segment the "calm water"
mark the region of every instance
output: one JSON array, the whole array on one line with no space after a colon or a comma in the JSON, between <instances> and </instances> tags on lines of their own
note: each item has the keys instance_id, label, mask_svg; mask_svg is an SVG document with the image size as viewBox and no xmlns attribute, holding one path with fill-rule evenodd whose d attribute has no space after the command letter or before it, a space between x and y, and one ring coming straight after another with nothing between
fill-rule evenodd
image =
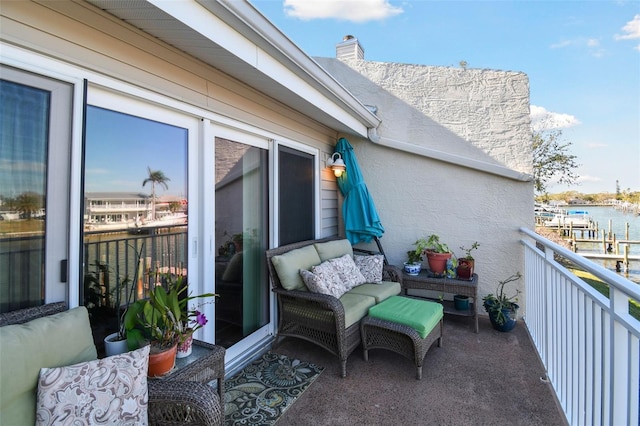
<instances>
[{"instance_id":1,"label":"calm water","mask_svg":"<svg viewBox=\"0 0 640 426\"><path fill-rule=\"evenodd\" d=\"M607 207L579 206L574 208L568 208L568 210L586 210L596 223L598 223L599 233L598 238L601 238L603 229L607 233L609 230L609 221L611 221L611 232L616 235L616 240L625 239L626 223L629 223L629 240L640 241L640 216L622 212L611 207ZM631 259L628 272L621 272L617 274L637 283L640 283L640 261ZM580 243L578 245L578 253L583 252L596 252L601 253L602 249L601 245ZM590 259L595 263L615 272L615 261L609 260ZM631 244L629 250L629 255L640 255L640 244ZM620 249L621 254L623 249L621 244Z\"/></svg>"}]
</instances>

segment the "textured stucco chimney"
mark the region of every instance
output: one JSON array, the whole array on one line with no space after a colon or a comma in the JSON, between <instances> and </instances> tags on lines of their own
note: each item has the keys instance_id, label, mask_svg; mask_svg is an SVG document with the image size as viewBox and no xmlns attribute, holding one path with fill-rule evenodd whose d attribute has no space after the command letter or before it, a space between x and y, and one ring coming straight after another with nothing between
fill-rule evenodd
<instances>
[{"instance_id":1,"label":"textured stucco chimney","mask_svg":"<svg viewBox=\"0 0 640 426\"><path fill-rule=\"evenodd\" d=\"M364 49L356 38L352 35L347 35L343 37L343 41L336 45L336 58L340 60L360 59L364 59Z\"/></svg>"}]
</instances>

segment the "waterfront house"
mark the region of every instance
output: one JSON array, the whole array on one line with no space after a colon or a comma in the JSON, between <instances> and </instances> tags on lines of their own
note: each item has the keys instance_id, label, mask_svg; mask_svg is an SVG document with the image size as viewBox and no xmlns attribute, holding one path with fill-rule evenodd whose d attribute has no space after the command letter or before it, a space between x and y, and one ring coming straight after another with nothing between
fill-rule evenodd
<instances>
[{"instance_id":1,"label":"waterfront house","mask_svg":"<svg viewBox=\"0 0 640 426\"><path fill-rule=\"evenodd\" d=\"M276 328L276 306L268 284L263 250L289 242L342 234L341 200L333 174L325 165L338 138L346 137L353 146L386 230L382 243L391 262L400 264L415 238L435 232L453 248L481 242L477 256L481 295L491 292L498 280L526 267L519 229L533 227L533 187L531 179L528 83L524 73L365 62L364 57L313 60L246 1L200 0L174 2L87 0L43 1L3 2L0 12L0 69L3 92L12 93L16 127L26 137L10 151L13 174L1 175L3 190L40 192L46 196L46 228L28 239L4 234L0 254L4 263L19 251L23 258L0 273L0 310L5 311L64 299L72 307L83 303L82 279L93 259L87 257L91 244L83 230L84 185L89 178L130 159L142 167L171 159L165 170L188 205L188 226L167 240L149 235L156 251L150 254L159 268L186 265L191 291L199 293L223 290L218 305L237 303L231 318L211 304L202 309L216 324L199 330L198 339L225 344L227 371L233 371L271 343ZM99 147L109 161L102 169L86 167L86 153ZM115 193L126 174L124 169L111 180ZM543 305L543 299L527 299L526 310ZM144 155L131 156L132 148L145 143ZM144 176L131 178L138 189ZM529 274L521 286L537 281ZM359 46L352 37L343 47Z\"/></svg>"},{"instance_id":2,"label":"waterfront house","mask_svg":"<svg viewBox=\"0 0 640 426\"><path fill-rule=\"evenodd\" d=\"M257 250L291 241L341 234L340 194L326 162L338 137L346 137L355 148L387 232L381 240L391 262L399 265L417 237L436 232L453 248L479 241L482 247L477 254L481 293L489 293L503 275L522 269L522 256L517 249L516 229L533 224L528 105L528 81L523 73L372 63L359 59L349 62L312 60L246 2L191 2L154 4L143 0L124 5L96 0L51 2L10 2L2 7L2 74L19 88L60 86L52 98L51 121L57 125L48 140L48 169L69 171L47 177L47 206L47 219L62 223L47 223L45 244L54 244L45 274L24 285L44 288L44 294L29 294L29 300L12 300L2 306L66 299L72 306L81 302L80 276L88 272L76 257L82 237L81 223L131 222L149 214L143 198L108 200L109 213L102 211L108 193L95 200L89 191L83 198L81 188L103 176L101 183L128 179L124 169L115 176L107 174L120 163L139 168L170 158L174 162L164 170L175 190L186 195L189 206L188 230L180 245L189 247L188 277L196 292L213 291L215 273L228 265L225 248L231 236L240 235ZM259 256L244 257L243 291L254 295L246 300L231 359L249 352L274 333L275 309ZM52 285L60 279L59 262L68 259L68 283L64 286ZM338 44L348 56L351 44L364 51L355 37ZM214 327L206 327L202 338L214 341ZM218 331L229 329L221 316ZM137 189L145 175L135 175ZM85 218L77 214L84 200ZM135 155L138 143L147 148ZM123 192L114 182L112 193ZM185 182L178 183L176 177L185 175ZM389 75L376 81L376 73Z\"/></svg>"}]
</instances>

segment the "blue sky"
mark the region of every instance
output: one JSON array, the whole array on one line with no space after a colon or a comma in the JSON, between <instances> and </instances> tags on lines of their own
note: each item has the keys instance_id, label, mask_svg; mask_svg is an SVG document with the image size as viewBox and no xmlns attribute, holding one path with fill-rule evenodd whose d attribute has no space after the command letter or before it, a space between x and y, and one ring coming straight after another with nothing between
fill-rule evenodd
<instances>
[{"instance_id":1,"label":"blue sky","mask_svg":"<svg viewBox=\"0 0 640 426\"><path fill-rule=\"evenodd\" d=\"M430 1L354 0L251 0L252 4L288 37L310 56L335 57L335 46L347 34L355 36L365 48L365 60L456 67L464 59L470 68L491 69L524 72L529 76L532 118L537 122L542 116L562 130L565 142L572 142L570 152L578 157L580 184L570 188L565 185L549 185L549 193L573 189L584 193L615 192L617 179L622 190L640 191L640 1Z\"/></svg>"},{"instance_id":2,"label":"blue sky","mask_svg":"<svg viewBox=\"0 0 640 426\"><path fill-rule=\"evenodd\" d=\"M153 187L149 182L143 188L142 183L149 175L147 167L154 171L162 171L169 180L166 189L161 185L156 185L156 196L169 195L187 198L186 177L187 130L166 124L96 107L89 106L87 116L87 138L85 156L85 192L136 192L150 195Z\"/></svg>"}]
</instances>

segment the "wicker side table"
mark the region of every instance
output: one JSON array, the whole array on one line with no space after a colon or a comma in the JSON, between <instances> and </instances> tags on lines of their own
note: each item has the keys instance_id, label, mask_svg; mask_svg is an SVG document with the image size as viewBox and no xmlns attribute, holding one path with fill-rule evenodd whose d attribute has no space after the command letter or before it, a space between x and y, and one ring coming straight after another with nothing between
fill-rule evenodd
<instances>
[{"instance_id":1,"label":"wicker side table","mask_svg":"<svg viewBox=\"0 0 640 426\"><path fill-rule=\"evenodd\" d=\"M224 425L224 378L225 370L224 359L226 350L222 346L210 344L199 340L193 339L192 354L187 357L176 360L174 369L168 374L162 377L148 379L149 386L154 388L156 400L154 418L161 419L162 425L180 425L184 424L185 409L189 414L192 421L198 424L217 425ZM179 392L184 404L180 407L166 407L160 403L163 399L169 401ZM217 380L217 392L219 401L215 402L211 397L212 387L207 384L213 380ZM190 382L188 387L184 386L185 382ZM185 390L189 394L184 394Z\"/></svg>"},{"instance_id":2,"label":"wicker side table","mask_svg":"<svg viewBox=\"0 0 640 426\"><path fill-rule=\"evenodd\" d=\"M412 276L403 271L403 278L402 282L403 290L403 294L407 296L407 290L414 289L428 290L455 295L457 294L467 296L473 299L469 305L469 309L463 311L454 309L453 302L447 301L442 301L445 314L465 316L469 316L474 318L475 332L479 333L477 306L478 298L477 294L478 286L478 275L474 273L471 280L463 280L447 278L438 278L430 276L428 271L422 270L418 275Z\"/></svg>"}]
</instances>

